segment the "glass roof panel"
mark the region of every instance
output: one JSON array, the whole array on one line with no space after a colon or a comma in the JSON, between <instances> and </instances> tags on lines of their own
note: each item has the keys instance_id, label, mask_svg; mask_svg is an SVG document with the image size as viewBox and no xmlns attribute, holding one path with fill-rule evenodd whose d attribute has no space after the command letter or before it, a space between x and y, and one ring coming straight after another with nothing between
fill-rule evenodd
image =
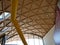
<instances>
[{"instance_id":1,"label":"glass roof panel","mask_svg":"<svg viewBox=\"0 0 60 45\"><path fill-rule=\"evenodd\" d=\"M6 12L5 12L1 14L0 17L0 21L3 21L3 19L7 19L10 15L10 13Z\"/></svg>"}]
</instances>

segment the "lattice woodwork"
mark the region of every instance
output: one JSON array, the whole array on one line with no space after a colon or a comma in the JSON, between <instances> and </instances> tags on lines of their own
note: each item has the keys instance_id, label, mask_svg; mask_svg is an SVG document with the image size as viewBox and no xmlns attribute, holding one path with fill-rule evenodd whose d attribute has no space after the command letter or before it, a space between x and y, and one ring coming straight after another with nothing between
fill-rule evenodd
<instances>
[{"instance_id":1,"label":"lattice woodwork","mask_svg":"<svg viewBox=\"0 0 60 45\"><path fill-rule=\"evenodd\" d=\"M19 22L19 23L21 27L20 27L24 34L26 33L29 34L33 34L37 35L41 37L44 37L48 31L52 28L55 23L56 11L57 0L19 0L19 2L17 12L17 17L16 17ZM3 12L10 12L11 8L11 0L3 0ZM9 18L5 20L1 22L0 21L0 25L3 23L5 23L5 25L1 27L0 26L0 30L2 30L6 27L13 27L13 25L10 20L10 18ZM10 36L14 34L14 36L16 32L15 29L11 29L12 31L8 31L8 33L5 33ZM13 31L13 33L11 32Z\"/></svg>"}]
</instances>

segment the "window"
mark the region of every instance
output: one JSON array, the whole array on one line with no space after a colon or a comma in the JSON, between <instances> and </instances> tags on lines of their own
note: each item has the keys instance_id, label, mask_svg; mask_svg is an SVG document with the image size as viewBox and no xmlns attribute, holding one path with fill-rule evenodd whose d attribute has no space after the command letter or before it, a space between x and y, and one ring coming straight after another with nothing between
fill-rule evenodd
<instances>
[{"instance_id":1,"label":"window","mask_svg":"<svg viewBox=\"0 0 60 45\"><path fill-rule=\"evenodd\" d=\"M10 13L6 12L5 12L1 14L0 17L0 22L4 20L5 19L7 19L10 15Z\"/></svg>"},{"instance_id":2,"label":"window","mask_svg":"<svg viewBox=\"0 0 60 45\"><path fill-rule=\"evenodd\" d=\"M42 38L39 37L38 39L38 36L36 36L34 35L35 37L33 38L34 37L26 38L26 41L27 41L28 45L43 45L43 41ZM16 45L23 45L22 41L18 39L18 37L17 36L15 38L14 37L8 41L6 42L6 44L16 44ZM17 38L18 40L15 40ZM14 40L15 40L15 41Z\"/></svg>"},{"instance_id":3,"label":"window","mask_svg":"<svg viewBox=\"0 0 60 45\"><path fill-rule=\"evenodd\" d=\"M43 43L42 39L26 39L28 43L28 45L43 45ZM20 41L12 41L8 43L5 44L14 44L18 45L22 45L24 44ZM28 40L29 40L29 41L28 42Z\"/></svg>"}]
</instances>

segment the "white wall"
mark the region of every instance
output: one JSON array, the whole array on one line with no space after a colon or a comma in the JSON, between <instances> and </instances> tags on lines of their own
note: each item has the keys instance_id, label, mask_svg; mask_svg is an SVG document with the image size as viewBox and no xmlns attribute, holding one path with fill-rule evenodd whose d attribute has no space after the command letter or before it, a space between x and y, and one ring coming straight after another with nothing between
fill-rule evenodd
<instances>
[{"instance_id":1,"label":"white wall","mask_svg":"<svg viewBox=\"0 0 60 45\"><path fill-rule=\"evenodd\" d=\"M53 37L53 33L54 33L55 26L53 26L53 28L47 33L43 39L44 41L44 45L55 45Z\"/></svg>"}]
</instances>

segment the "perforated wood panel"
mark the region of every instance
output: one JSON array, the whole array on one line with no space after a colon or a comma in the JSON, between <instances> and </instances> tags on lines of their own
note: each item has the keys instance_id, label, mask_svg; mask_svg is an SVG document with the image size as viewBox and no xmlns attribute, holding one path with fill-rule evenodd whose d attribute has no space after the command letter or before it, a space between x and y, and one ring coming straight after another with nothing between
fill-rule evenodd
<instances>
[{"instance_id":1,"label":"perforated wood panel","mask_svg":"<svg viewBox=\"0 0 60 45\"><path fill-rule=\"evenodd\" d=\"M37 35L42 37L44 37L47 32L52 28L52 26L55 24L55 16L56 16L56 12L55 11L56 9L57 0L19 0L18 9L17 9L17 19L18 20L21 27L20 28L21 28L22 32L25 34L26 32L27 34L34 34L34 35ZM11 9L11 0L5 0L3 1L3 5L4 7L3 7L4 9L2 10L10 12ZM5 23L6 22L5 26L2 27L2 29L0 29L1 31L3 28L5 28L5 27L14 27L10 24L11 22L9 21L10 20L9 18L5 20L5 22L4 21L1 24L4 22ZM11 33L11 31L10 31L7 33L8 35L11 33L11 36L13 34L15 35L16 32L15 29L13 29L13 33ZM10 33L8 34L8 33ZM12 30L12 29L11 29Z\"/></svg>"}]
</instances>

